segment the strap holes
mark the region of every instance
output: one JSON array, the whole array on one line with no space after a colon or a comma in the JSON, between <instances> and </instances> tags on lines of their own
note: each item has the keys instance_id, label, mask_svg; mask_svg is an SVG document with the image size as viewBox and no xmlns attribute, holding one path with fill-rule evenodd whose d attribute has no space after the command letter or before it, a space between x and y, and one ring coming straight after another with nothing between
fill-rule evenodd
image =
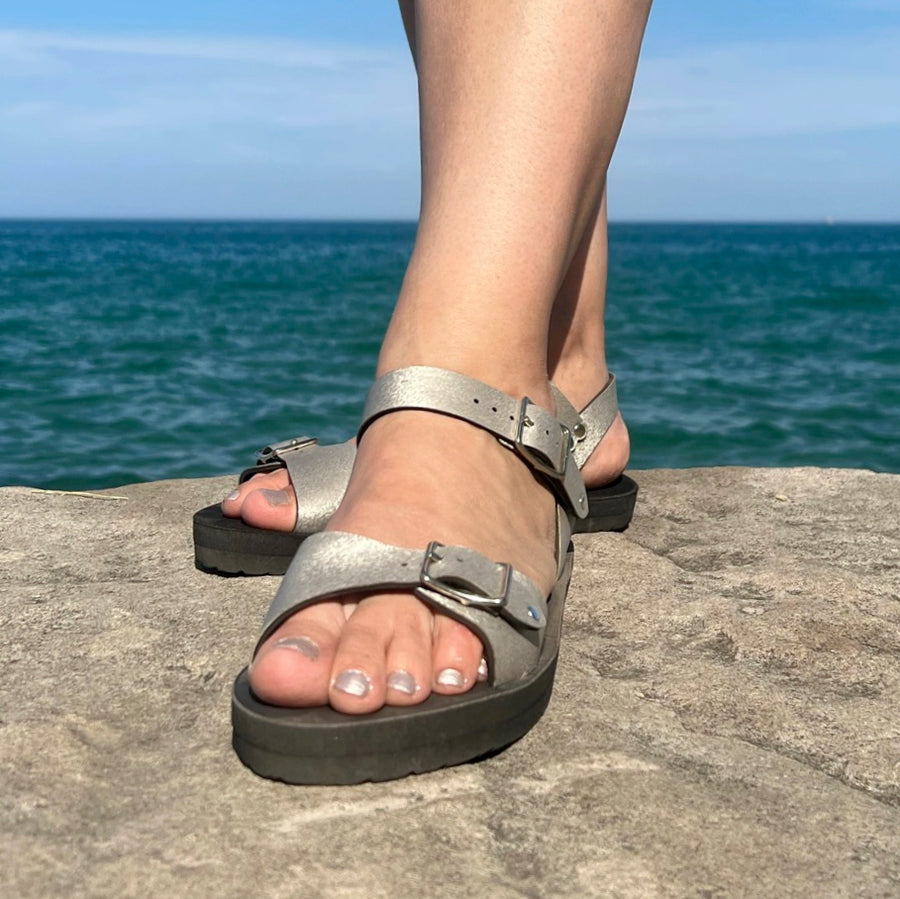
<instances>
[{"instance_id":1,"label":"strap holes","mask_svg":"<svg viewBox=\"0 0 900 899\"><path fill-rule=\"evenodd\" d=\"M473 401L476 405L477 404L481 401L477 398L474 398Z\"/></svg>"},{"instance_id":2,"label":"strap holes","mask_svg":"<svg viewBox=\"0 0 900 899\"><path fill-rule=\"evenodd\" d=\"M492 411L496 413L498 410L496 406L492 407Z\"/></svg>"}]
</instances>

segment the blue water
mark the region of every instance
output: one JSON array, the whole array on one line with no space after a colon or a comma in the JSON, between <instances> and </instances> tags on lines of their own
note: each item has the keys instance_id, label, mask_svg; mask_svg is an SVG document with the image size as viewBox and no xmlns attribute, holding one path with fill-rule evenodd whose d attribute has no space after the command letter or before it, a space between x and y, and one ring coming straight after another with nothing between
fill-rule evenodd
<instances>
[{"instance_id":1,"label":"blue water","mask_svg":"<svg viewBox=\"0 0 900 899\"><path fill-rule=\"evenodd\" d=\"M414 236L414 225L350 223L0 222L0 483L85 490L143 480L218 474L237 470L252 461L252 451L271 440L307 432L332 442L352 435ZM609 362L620 378L620 399L631 430L635 468L725 465L818 465L900 472L900 226L700 225L612 224L608 322Z\"/></svg>"}]
</instances>

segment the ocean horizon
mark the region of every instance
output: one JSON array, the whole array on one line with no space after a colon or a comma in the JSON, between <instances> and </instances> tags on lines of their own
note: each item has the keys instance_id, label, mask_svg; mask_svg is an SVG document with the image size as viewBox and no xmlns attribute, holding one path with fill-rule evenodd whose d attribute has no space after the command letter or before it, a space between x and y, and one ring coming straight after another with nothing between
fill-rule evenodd
<instances>
[{"instance_id":1,"label":"ocean horizon","mask_svg":"<svg viewBox=\"0 0 900 899\"><path fill-rule=\"evenodd\" d=\"M352 436L415 233L414 221L206 219L0 218L0 483L63 489L99 489L129 482L231 473L251 463L254 449L274 440L307 433L330 443ZM900 473L900 223L830 222L617 222L610 224L610 276L607 323L609 361L619 380L620 401L632 435L634 469L724 465L853 467Z\"/></svg>"},{"instance_id":2,"label":"ocean horizon","mask_svg":"<svg viewBox=\"0 0 900 899\"><path fill-rule=\"evenodd\" d=\"M167 216L50 216L42 215L6 216L0 215L0 224L53 224L57 223L112 224L244 224L329 225L405 225L416 226L418 219L383 217L361 218L294 217L190 216L177 217ZM826 216L807 219L721 219L709 218L687 219L669 219L619 218L610 220L610 227L622 225L673 226L710 226L815 227L900 226L900 219L843 219Z\"/></svg>"}]
</instances>

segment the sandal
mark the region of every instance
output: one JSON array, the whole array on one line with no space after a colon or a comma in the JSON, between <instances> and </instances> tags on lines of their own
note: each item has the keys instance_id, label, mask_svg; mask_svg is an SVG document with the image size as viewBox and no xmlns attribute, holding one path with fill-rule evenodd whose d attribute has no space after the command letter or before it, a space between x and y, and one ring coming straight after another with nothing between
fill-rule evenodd
<instances>
[{"instance_id":1,"label":"sandal","mask_svg":"<svg viewBox=\"0 0 900 899\"><path fill-rule=\"evenodd\" d=\"M417 706L387 706L366 715L346 715L328 706L305 708L276 707L259 701L251 690L247 667L236 678L232 700L233 745L241 761L261 776L290 783L345 784L387 780L458 764L497 750L521 738L538 720L549 702L558 654L563 606L572 570L572 519L588 515L587 495L576 463L570 430L548 411L525 399L516 399L466 376L436 368L412 367L379 377L369 394L360 435L375 417L402 409L427 410L465 420L492 433L540 476L557 496L557 580L548 598L530 579L504 562L493 562L469 548L432 543L425 551L392 546L366 537L340 532L323 532L309 537L298 550L267 614L257 649L290 616L311 604L336 596L387 589L410 589L422 601L470 627L481 639L488 666L488 680L457 696L433 694Z\"/></svg>"},{"instance_id":2,"label":"sandal","mask_svg":"<svg viewBox=\"0 0 900 899\"><path fill-rule=\"evenodd\" d=\"M292 484L303 484L302 504L297 490L297 517L292 533L253 527L240 519L225 516L219 503L198 510L192 518L196 568L224 575L283 575L302 541L322 530L339 505L345 491L357 450L352 441L336 445L318 446L316 438L299 437L268 446L259 452L256 466L243 471L237 480L240 485L257 474L287 468ZM574 441L573 454L579 467L585 463L612 423L618 411L615 377L611 374L608 383L579 414L556 387L557 416L568 428ZM637 485L628 475L621 475L610 484L587 490L589 514L575 522L574 533L624 530L631 522L638 489Z\"/></svg>"}]
</instances>

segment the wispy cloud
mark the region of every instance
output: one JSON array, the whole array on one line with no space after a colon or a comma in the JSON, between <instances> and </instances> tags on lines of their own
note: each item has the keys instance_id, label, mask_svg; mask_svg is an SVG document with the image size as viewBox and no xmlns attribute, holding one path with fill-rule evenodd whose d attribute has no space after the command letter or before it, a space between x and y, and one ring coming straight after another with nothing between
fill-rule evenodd
<instances>
[{"instance_id":1,"label":"wispy cloud","mask_svg":"<svg viewBox=\"0 0 900 899\"><path fill-rule=\"evenodd\" d=\"M847 9L859 12L870 12L883 13L900 16L900 0L832 0L830 5L839 9Z\"/></svg>"},{"instance_id":2,"label":"wispy cloud","mask_svg":"<svg viewBox=\"0 0 900 899\"><path fill-rule=\"evenodd\" d=\"M413 68L402 46L333 43L271 38L53 32L21 29L0 31L0 214L106 212L113 214L413 215L416 207L416 94ZM681 216L687 208L699 216L729 217L737 207L775 217L792 190L796 195L787 214L796 217L827 188L857 210L900 215L896 153L883 149L900 135L900 68L895 61L900 26L824 38L718 42L675 52L648 52L642 61L614 172L613 197L618 215ZM873 136L865 173L846 164L862 133ZM715 182L719 194L712 200L702 192ZM848 3L879 3L883 0L844 0ZM842 206L825 211L842 216Z\"/></svg>"},{"instance_id":3,"label":"wispy cloud","mask_svg":"<svg viewBox=\"0 0 900 899\"><path fill-rule=\"evenodd\" d=\"M82 35L0 30L0 99L0 128L13 125L21 138L30 125L45 135L93 143L143 131L150 135L174 129L199 136L219 127L294 129L329 128L370 123L392 123L403 130L416 126L412 66L396 49L346 45L322 45L279 39Z\"/></svg>"},{"instance_id":4,"label":"wispy cloud","mask_svg":"<svg viewBox=\"0 0 900 899\"><path fill-rule=\"evenodd\" d=\"M327 70L385 65L396 61L396 54L390 50L360 45L309 43L296 40L272 38L232 38L213 36L167 36L78 34L62 32L0 29L0 58L52 59L77 54L113 56L137 56L174 59L206 60L291 68L313 68Z\"/></svg>"},{"instance_id":5,"label":"wispy cloud","mask_svg":"<svg viewBox=\"0 0 900 899\"><path fill-rule=\"evenodd\" d=\"M412 215L416 207L416 100L414 70L402 46L357 45L272 38L228 38L197 35L143 36L0 30L0 166L6 183L0 186L0 215L55 209L62 215L107 208L114 214L247 214L300 215L351 214L372 215ZM377 181L386 171L391 194ZM371 189L359 184L369 173ZM85 196L96 205L84 210Z\"/></svg>"},{"instance_id":6,"label":"wispy cloud","mask_svg":"<svg viewBox=\"0 0 900 899\"><path fill-rule=\"evenodd\" d=\"M839 131L900 124L900 65L896 63L900 29L838 38L735 43L643 60L627 127L631 136L682 138L754 138Z\"/></svg>"}]
</instances>

